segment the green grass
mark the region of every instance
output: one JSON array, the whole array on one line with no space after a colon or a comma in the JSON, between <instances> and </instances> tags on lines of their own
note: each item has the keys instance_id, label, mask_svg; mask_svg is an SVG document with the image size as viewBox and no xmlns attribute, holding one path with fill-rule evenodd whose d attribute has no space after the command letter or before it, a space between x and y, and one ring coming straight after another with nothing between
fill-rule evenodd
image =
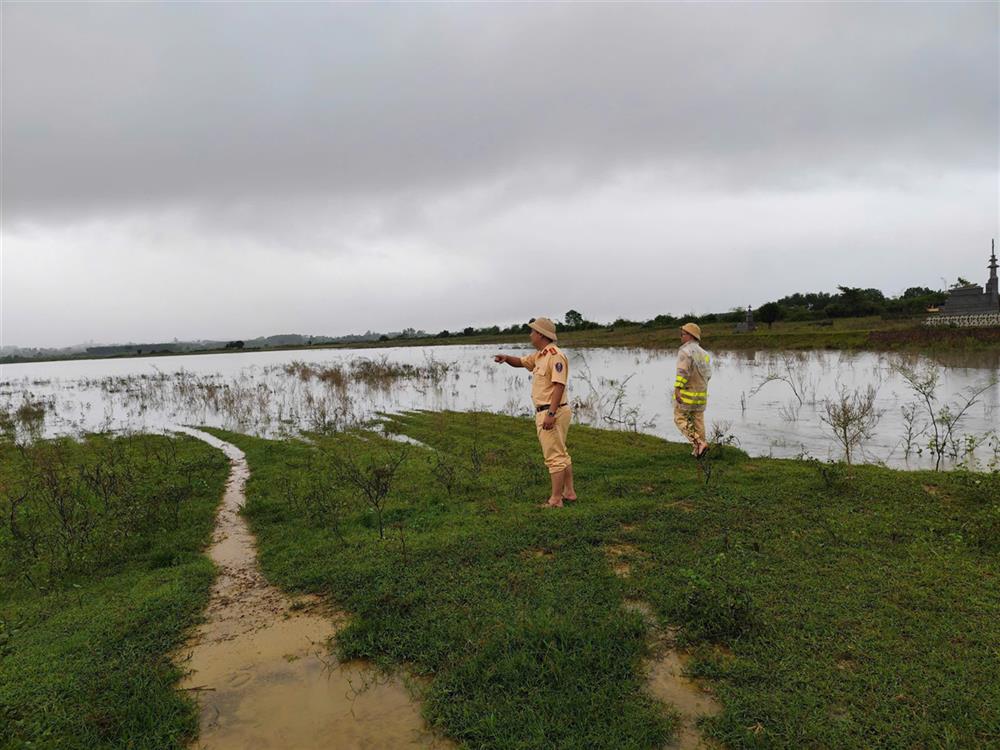
<instances>
[{"instance_id":1,"label":"green grass","mask_svg":"<svg viewBox=\"0 0 1000 750\"><path fill-rule=\"evenodd\" d=\"M755 333L734 333L732 323L706 323L701 325L704 345L714 351L798 350L901 351L935 354L995 352L1000 341L1000 336L994 329L926 329L921 326L922 319L885 320L876 316L859 318L827 319L822 321L776 322L771 328L761 323ZM679 332L677 328L645 328L637 325L593 330L559 332L559 344L567 348L620 346L655 349L679 347Z\"/></svg>"},{"instance_id":2,"label":"green grass","mask_svg":"<svg viewBox=\"0 0 1000 750\"><path fill-rule=\"evenodd\" d=\"M426 718L446 734L472 748L655 748L673 731L672 712L644 693L641 669L649 633L640 616L621 607L626 598L648 601L662 623L680 625L693 672L707 681L725 706L721 715L703 722L703 732L728 747L806 748L982 747L1000 744L1000 565L1000 481L996 475L901 473L877 467L856 467L824 476L809 462L753 459L730 447L713 452L708 483L684 446L655 438L573 426L570 439L581 502L558 513L534 507L548 492L531 421L484 414L419 413L395 418L391 427L431 447L411 446L385 506L386 540L379 540L376 520L331 473L330 455L380 458L399 447L373 435L316 436L313 442L275 442L215 431L246 450L252 472L247 510L267 576L288 589L326 594L353 616L337 642L342 656L366 658L433 676L423 702ZM610 544L629 551L632 577L615 577L605 551ZM448 491L441 466L457 466L457 483Z\"/></svg>"},{"instance_id":3,"label":"green grass","mask_svg":"<svg viewBox=\"0 0 1000 750\"><path fill-rule=\"evenodd\" d=\"M115 518L101 513L102 503L82 490L77 514L93 511L95 548L81 542L71 564L66 562L58 533L60 526L40 498L35 465L26 461L12 444L0 444L0 504L7 523L0 525L0 720L0 748L181 748L197 734L197 712L192 700L174 689L181 673L167 657L181 643L186 629L198 620L208 598L215 569L201 551L208 542L227 473L227 463L220 452L194 439L146 436L118 439L92 435L83 443L62 440L36 447L62 457L61 482L72 484L81 467L112 466L118 471L137 470L140 505L168 488L191 485L175 519L171 508L124 524L116 507ZM15 545L8 519L11 498L27 483L33 488L30 503L20 511L20 531L35 534L39 555L36 560L26 548ZM113 544L115 534L128 536L126 542Z\"/></svg>"}]
</instances>

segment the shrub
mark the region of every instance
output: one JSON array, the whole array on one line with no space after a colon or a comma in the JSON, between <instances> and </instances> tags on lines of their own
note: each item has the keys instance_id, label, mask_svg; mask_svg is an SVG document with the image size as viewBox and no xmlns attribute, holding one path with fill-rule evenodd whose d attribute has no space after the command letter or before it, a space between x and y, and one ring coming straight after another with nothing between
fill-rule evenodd
<instances>
[{"instance_id":1,"label":"shrub","mask_svg":"<svg viewBox=\"0 0 1000 750\"><path fill-rule=\"evenodd\" d=\"M720 641L736 638L752 629L756 620L756 608L747 586L723 571L725 555L719 555L713 563L712 568L706 575L690 569L681 571L686 581L681 608L681 618L691 638Z\"/></svg>"}]
</instances>

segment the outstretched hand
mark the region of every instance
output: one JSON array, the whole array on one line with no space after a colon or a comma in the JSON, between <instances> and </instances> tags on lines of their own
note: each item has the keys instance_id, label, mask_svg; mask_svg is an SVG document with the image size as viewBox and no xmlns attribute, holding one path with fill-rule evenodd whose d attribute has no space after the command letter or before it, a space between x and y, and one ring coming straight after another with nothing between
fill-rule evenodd
<instances>
[{"instance_id":1,"label":"outstretched hand","mask_svg":"<svg viewBox=\"0 0 1000 750\"><path fill-rule=\"evenodd\" d=\"M502 354L498 354L494 356L494 361L497 363L505 363L507 360L507 355Z\"/></svg>"}]
</instances>

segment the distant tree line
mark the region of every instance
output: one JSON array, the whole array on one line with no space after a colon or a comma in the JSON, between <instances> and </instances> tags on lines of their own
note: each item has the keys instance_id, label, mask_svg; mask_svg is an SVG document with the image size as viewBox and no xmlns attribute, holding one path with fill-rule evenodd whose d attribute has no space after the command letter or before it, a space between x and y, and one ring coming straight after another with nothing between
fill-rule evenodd
<instances>
[{"instance_id":1,"label":"distant tree line","mask_svg":"<svg viewBox=\"0 0 1000 750\"><path fill-rule=\"evenodd\" d=\"M771 325L779 320L798 321L832 320L838 318L872 316L887 318L922 316L929 307L942 304L947 297L947 292L923 287L911 287L897 297L888 297L878 289L838 286L835 293L821 292L795 293L764 304L753 310L756 322ZM691 313L680 316L664 313L645 321L637 321L621 318L609 323L600 323L586 319L579 311L571 309L565 313L560 330L612 329L623 327L665 328L679 325L686 321L736 323L745 320L746 308L734 307L727 312L698 315ZM481 327L468 326L459 331L444 330L434 335L408 329L402 334L381 336L383 341L399 338L419 338L424 337L445 338L506 335L525 335L531 330L526 323L503 326L496 325Z\"/></svg>"},{"instance_id":2,"label":"distant tree line","mask_svg":"<svg viewBox=\"0 0 1000 750\"><path fill-rule=\"evenodd\" d=\"M779 320L803 321L852 317L879 316L886 318L897 318L923 315L928 308L942 304L948 296L946 292L923 287L910 287L897 297L887 297L879 289L838 286L838 292L833 294L824 292L796 293L762 305L755 313L760 322L771 324Z\"/></svg>"},{"instance_id":3,"label":"distant tree line","mask_svg":"<svg viewBox=\"0 0 1000 750\"><path fill-rule=\"evenodd\" d=\"M11 347L0 348L0 362L11 362L43 357L110 356L174 353L215 349L250 350L283 346L320 346L332 343L360 343L364 342L485 336L526 336L530 330L526 322L504 326L496 325L481 327L468 326L458 331L443 330L436 334L408 327L399 332L355 334L335 337L285 334L247 340L227 341L168 342L153 344L128 344L50 349ZM947 298L947 292L923 287L910 287L897 297L887 297L879 289L838 286L836 292L798 292L764 304L753 310L755 321L769 326L778 321L832 321L837 318L872 316L899 318L922 316L929 307L941 305ZM643 322L620 318L608 324L587 320L578 310L566 311L559 330L615 329L624 327L665 328L678 326L685 321L735 323L744 321L746 308L734 307L727 312L698 315L691 313L678 316L665 312ZM960 277L950 288L956 288L971 283Z\"/></svg>"}]
</instances>

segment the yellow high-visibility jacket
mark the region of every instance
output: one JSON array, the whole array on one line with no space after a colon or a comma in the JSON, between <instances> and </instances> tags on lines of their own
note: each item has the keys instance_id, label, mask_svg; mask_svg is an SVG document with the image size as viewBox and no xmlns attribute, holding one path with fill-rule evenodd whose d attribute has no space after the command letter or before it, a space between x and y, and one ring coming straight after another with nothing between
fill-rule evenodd
<instances>
[{"instance_id":1,"label":"yellow high-visibility jacket","mask_svg":"<svg viewBox=\"0 0 1000 750\"><path fill-rule=\"evenodd\" d=\"M708 381L711 376L711 361L709 353L702 348L696 341L689 341L678 349L678 355L676 375L674 387L680 389L680 403L676 403L677 407L684 411L704 411L707 405L708 397Z\"/></svg>"}]
</instances>

